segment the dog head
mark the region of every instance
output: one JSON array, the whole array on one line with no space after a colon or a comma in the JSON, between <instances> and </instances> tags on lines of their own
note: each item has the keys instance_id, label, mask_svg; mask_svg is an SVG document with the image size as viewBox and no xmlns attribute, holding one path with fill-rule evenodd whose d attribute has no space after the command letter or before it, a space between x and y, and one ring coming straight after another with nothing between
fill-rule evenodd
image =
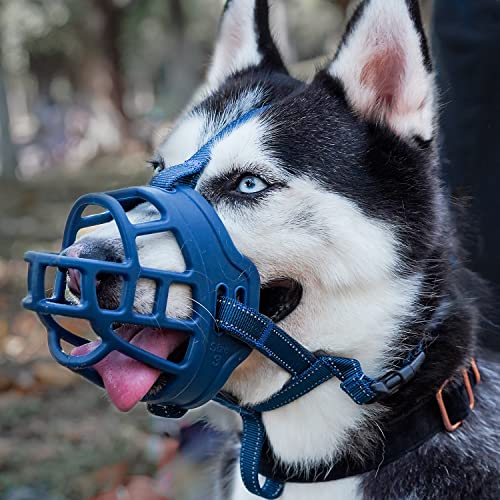
<instances>
[{"instance_id":1,"label":"dog head","mask_svg":"<svg viewBox=\"0 0 500 500\"><path fill-rule=\"evenodd\" d=\"M334 59L307 84L290 77L272 36L267 0L231 0L226 5L203 94L188 109L159 148L155 165L157 170L184 162L225 126L249 110L266 105L270 107L233 130L214 145L210 161L195 187L213 205L240 252L254 262L262 280L261 310L309 349L359 359L374 376L386 365L400 338L400 326L413 316L422 284L421 265L429 256L439 232L442 202L435 171L434 91L431 65L416 1L365 0L352 19ZM263 401L282 386L288 375L255 351L233 374L226 387L245 403ZM141 265L180 272L184 267L182 252L171 233L142 236L137 241ZM120 261L123 252L116 227L111 223L80 239L66 251L69 255ZM191 309L189 289L178 286L170 291L168 313L183 318ZM100 301L111 308L119 299L119 279L109 275L98 283ZM139 282L134 307L140 311L150 310L155 294L150 282ZM141 204L128 213L132 222L148 221L158 215L149 204ZM68 287L77 295L79 291L70 277Z\"/></svg>"}]
</instances>

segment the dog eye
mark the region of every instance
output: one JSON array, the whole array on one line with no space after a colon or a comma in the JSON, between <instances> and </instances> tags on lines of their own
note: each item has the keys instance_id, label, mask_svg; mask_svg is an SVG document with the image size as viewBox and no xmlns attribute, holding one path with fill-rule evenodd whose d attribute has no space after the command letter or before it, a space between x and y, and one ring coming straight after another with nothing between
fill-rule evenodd
<instances>
[{"instance_id":1,"label":"dog eye","mask_svg":"<svg viewBox=\"0 0 500 500\"><path fill-rule=\"evenodd\" d=\"M257 176L247 175L240 179L236 191L245 194L253 194L261 192L268 188L269 186L267 183Z\"/></svg>"}]
</instances>

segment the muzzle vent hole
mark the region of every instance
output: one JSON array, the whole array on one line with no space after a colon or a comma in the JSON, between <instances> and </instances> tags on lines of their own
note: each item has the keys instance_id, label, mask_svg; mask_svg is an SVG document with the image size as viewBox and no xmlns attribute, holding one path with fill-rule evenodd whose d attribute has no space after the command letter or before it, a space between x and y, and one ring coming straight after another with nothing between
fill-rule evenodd
<instances>
[{"instance_id":1,"label":"muzzle vent hole","mask_svg":"<svg viewBox=\"0 0 500 500\"><path fill-rule=\"evenodd\" d=\"M85 221L86 227L81 228L77 233L76 237L76 241L102 227L102 224L112 221L113 219L112 215L104 207L97 205L87 205L82 213L81 217L88 220Z\"/></svg>"},{"instance_id":2,"label":"muzzle vent hole","mask_svg":"<svg viewBox=\"0 0 500 500\"><path fill-rule=\"evenodd\" d=\"M57 268L51 267L47 267L44 278L44 282L45 298L52 298L54 294L55 279L57 274Z\"/></svg>"},{"instance_id":3,"label":"muzzle vent hole","mask_svg":"<svg viewBox=\"0 0 500 500\"><path fill-rule=\"evenodd\" d=\"M159 221L162 217L161 213L156 206L145 199L137 197L132 199L122 201L122 206L127 213L127 216L132 223L137 225L152 222Z\"/></svg>"},{"instance_id":4,"label":"muzzle vent hole","mask_svg":"<svg viewBox=\"0 0 500 500\"><path fill-rule=\"evenodd\" d=\"M99 341L100 339L93 330L88 320L78 318L74 318L59 316L54 316L54 320L61 326L74 335L90 342ZM61 340L61 345L65 354L70 354L71 352L76 346L64 340Z\"/></svg>"},{"instance_id":5,"label":"muzzle vent hole","mask_svg":"<svg viewBox=\"0 0 500 500\"><path fill-rule=\"evenodd\" d=\"M140 278L137 283L134 298L134 309L140 314L148 315L154 313L158 299L158 285L155 280L144 278Z\"/></svg>"},{"instance_id":6,"label":"muzzle vent hole","mask_svg":"<svg viewBox=\"0 0 500 500\"><path fill-rule=\"evenodd\" d=\"M85 218L86 217L94 215L101 214L107 212L107 211L108 210L101 206L97 205L87 205L83 211L81 216Z\"/></svg>"},{"instance_id":7,"label":"muzzle vent hole","mask_svg":"<svg viewBox=\"0 0 500 500\"><path fill-rule=\"evenodd\" d=\"M116 310L120 307L124 300L125 295L124 278L120 274L100 273L96 275L95 286L95 291L99 307L104 310Z\"/></svg>"},{"instance_id":8,"label":"muzzle vent hole","mask_svg":"<svg viewBox=\"0 0 500 500\"><path fill-rule=\"evenodd\" d=\"M239 287L236 291L236 300L240 302L241 303L245 303L246 291L243 287Z\"/></svg>"},{"instance_id":9,"label":"muzzle vent hole","mask_svg":"<svg viewBox=\"0 0 500 500\"><path fill-rule=\"evenodd\" d=\"M168 296L166 311L166 316L171 318L180 319L187 319L192 318L198 308L203 306L202 304L198 304L193 298L192 288L188 285L180 283L172 283L170 286Z\"/></svg>"},{"instance_id":10,"label":"muzzle vent hole","mask_svg":"<svg viewBox=\"0 0 500 500\"><path fill-rule=\"evenodd\" d=\"M169 231L144 235L139 235L136 239L136 246L140 264L143 268L160 269L165 271L180 272L186 272L186 263L180 247L174 235Z\"/></svg>"}]
</instances>

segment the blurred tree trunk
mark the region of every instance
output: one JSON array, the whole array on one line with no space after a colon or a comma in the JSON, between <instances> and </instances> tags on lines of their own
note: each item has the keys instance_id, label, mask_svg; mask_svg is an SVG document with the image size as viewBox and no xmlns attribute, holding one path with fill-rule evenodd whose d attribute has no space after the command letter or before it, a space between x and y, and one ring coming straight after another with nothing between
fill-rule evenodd
<instances>
[{"instance_id":1,"label":"blurred tree trunk","mask_svg":"<svg viewBox=\"0 0 500 500\"><path fill-rule=\"evenodd\" d=\"M114 107L122 122L123 133L126 138L130 137L130 120L124 108L124 99L126 87L123 68L121 58L120 43L119 45L121 29L125 8L120 7L111 0L91 0L94 6L101 16L102 22L100 41L100 55L104 60L109 70L109 76L112 86L110 94L110 99Z\"/></svg>"},{"instance_id":2,"label":"blurred tree trunk","mask_svg":"<svg viewBox=\"0 0 500 500\"><path fill-rule=\"evenodd\" d=\"M168 105L169 111L174 114L179 113L192 96L192 91L199 79L197 68L201 65L201 54L195 50L191 38L188 33L188 15L186 11L186 3L181 0L168 0L168 23L171 39L171 46L168 51L163 68L164 76L163 81L164 87L163 94L174 98ZM175 71L171 71L172 65L175 65Z\"/></svg>"},{"instance_id":3,"label":"blurred tree trunk","mask_svg":"<svg viewBox=\"0 0 500 500\"><path fill-rule=\"evenodd\" d=\"M12 143L10 129L10 123L7 99L6 90L3 77L3 72L0 65L0 162L1 168L0 175L4 178L15 178L17 161L14 146Z\"/></svg>"}]
</instances>

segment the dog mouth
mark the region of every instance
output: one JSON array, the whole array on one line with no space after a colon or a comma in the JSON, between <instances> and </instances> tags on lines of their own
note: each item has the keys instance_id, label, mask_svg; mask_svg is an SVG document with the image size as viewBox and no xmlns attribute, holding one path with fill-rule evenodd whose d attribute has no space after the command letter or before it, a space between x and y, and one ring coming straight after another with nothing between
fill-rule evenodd
<instances>
[{"instance_id":1,"label":"dog mouth","mask_svg":"<svg viewBox=\"0 0 500 500\"><path fill-rule=\"evenodd\" d=\"M296 281L292 279L282 278L269 281L261 287L260 296L259 311L275 322L277 322L288 316L298 305L302 297L302 286ZM152 395L160 391L168 382L170 378L169 374L162 373L158 378L147 395ZM187 347L187 342L183 342L167 359L178 362L182 359ZM181 355L180 359L175 359Z\"/></svg>"},{"instance_id":2,"label":"dog mouth","mask_svg":"<svg viewBox=\"0 0 500 500\"><path fill-rule=\"evenodd\" d=\"M111 401L120 411L129 411L144 398L159 392L168 382L171 376L162 372L120 352L115 350L93 366L102 379L104 386ZM177 363L183 360L189 344L189 335L173 330L118 323L114 325L114 333L123 340L155 356ZM281 278L266 282L261 288L261 292L259 308L260 312L275 322L280 321L289 315L299 305L302 295L302 287L295 279ZM90 354L102 344L100 339L75 348L71 352L71 356L80 356Z\"/></svg>"},{"instance_id":3,"label":"dog mouth","mask_svg":"<svg viewBox=\"0 0 500 500\"><path fill-rule=\"evenodd\" d=\"M301 301L303 290L302 286L296 281L290 278L281 278L269 281L261 286L260 296L259 311L274 322L279 322L285 318L294 311Z\"/></svg>"},{"instance_id":4,"label":"dog mouth","mask_svg":"<svg viewBox=\"0 0 500 500\"><path fill-rule=\"evenodd\" d=\"M129 411L148 394L152 394L166 383L162 372L120 352L115 350L93 366L100 376L109 397L114 405L121 411ZM127 342L158 357L174 362L180 362L184 358L189 342L189 336L182 332L166 329L146 327L138 325L116 324L114 330L115 334ZM100 339L75 348L71 352L71 356L80 356L90 354L102 344Z\"/></svg>"}]
</instances>

